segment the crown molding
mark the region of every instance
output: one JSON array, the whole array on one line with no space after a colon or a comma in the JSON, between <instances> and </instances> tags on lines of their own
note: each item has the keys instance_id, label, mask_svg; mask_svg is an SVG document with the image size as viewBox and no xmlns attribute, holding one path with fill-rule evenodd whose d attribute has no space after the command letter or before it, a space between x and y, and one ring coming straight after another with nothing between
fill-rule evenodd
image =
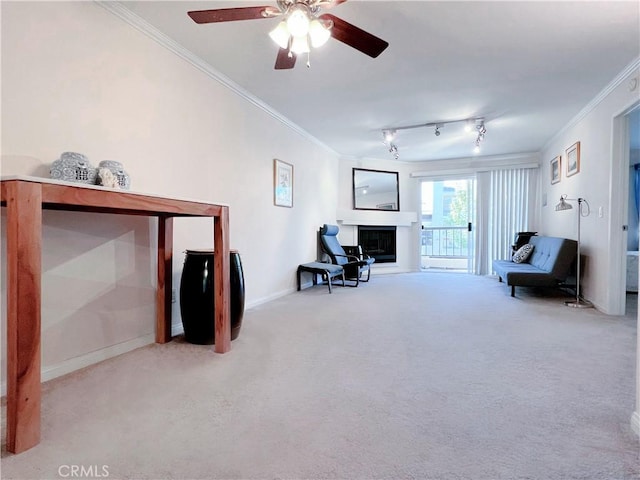
<instances>
[{"instance_id":1,"label":"crown molding","mask_svg":"<svg viewBox=\"0 0 640 480\"><path fill-rule=\"evenodd\" d=\"M246 90L206 62L128 9L119 2L107 0L94 0L95 3L141 32L168 50L175 54L227 88L240 97L260 109L298 134L331 153L338 156L337 152L264 102Z\"/></svg>"},{"instance_id":2,"label":"crown molding","mask_svg":"<svg viewBox=\"0 0 640 480\"><path fill-rule=\"evenodd\" d=\"M560 130L549 140L546 142L541 151L545 150L548 148L565 133L569 130L574 127L596 108L608 95L618 87L636 70L640 68L640 57L638 57L628 65L595 97L581 110Z\"/></svg>"}]
</instances>

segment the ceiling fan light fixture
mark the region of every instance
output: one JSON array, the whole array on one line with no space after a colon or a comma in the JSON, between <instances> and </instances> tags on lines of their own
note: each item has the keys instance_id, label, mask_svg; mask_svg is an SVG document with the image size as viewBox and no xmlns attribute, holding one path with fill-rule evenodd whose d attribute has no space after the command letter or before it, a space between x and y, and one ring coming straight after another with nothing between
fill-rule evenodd
<instances>
[{"instance_id":1,"label":"ceiling fan light fixture","mask_svg":"<svg viewBox=\"0 0 640 480\"><path fill-rule=\"evenodd\" d=\"M188 16L197 24L232 22L243 20L269 19L281 16L279 23L269 32L269 36L280 48L277 53L274 70L291 70L296 64L296 54L307 53L307 67L309 67L309 58L311 47L316 48L321 46L333 36L337 40L373 58L377 58L390 44L386 41L349 23L330 13L322 13L323 8L330 9L348 0L275 0L278 7L264 6L251 6L187 11Z\"/></svg>"},{"instance_id":2,"label":"ceiling fan light fixture","mask_svg":"<svg viewBox=\"0 0 640 480\"><path fill-rule=\"evenodd\" d=\"M300 37L305 36L309 33L310 23L310 19L308 14L302 6L298 6L291 9L286 20L289 33L294 37Z\"/></svg>"},{"instance_id":3,"label":"ceiling fan light fixture","mask_svg":"<svg viewBox=\"0 0 640 480\"><path fill-rule=\"evenodd\" d=\"M276 28L272 30L269 34L271 38L279 47L284 49L288 48L289 41L290 35L287 25L286 21L280 21Z\"/></svg>"},{"instance_id":4,"label":"ceiling fan light fixture","mask_svg":"<svg viewBox=\"0 0 640 480\"><path fill-rule=\"evenodd\" d=\"M331 34L329 29L323 25L321 21L317 19L313 19L309 25L309 36L311 41L311 45L315 48L321 47L323 45L329 40Z\"/></svg>"}]
</instances>

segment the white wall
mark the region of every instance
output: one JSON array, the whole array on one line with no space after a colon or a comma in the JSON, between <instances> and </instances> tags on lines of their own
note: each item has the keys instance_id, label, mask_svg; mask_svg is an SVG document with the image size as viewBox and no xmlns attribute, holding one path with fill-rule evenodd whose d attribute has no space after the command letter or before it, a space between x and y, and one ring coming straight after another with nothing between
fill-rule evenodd
<instances>
[{"instance_id":1,"label":"white wall","mask_svg":"<svg viewBox=\"0 0 640 480\"><path fill-rule=\"evenodd\" d=\"M577 239L577 209L557 213L554 208L563 193L570 198L584 197L591 206L591 215L581 218L581 248L585 263L583 282L584 296L605 313L624 314L615 308L615 297L620 295L611 291L612 268L619 259L610 259L610 253L619 247L618 242L623 238L622 227L628 217L620 214L627 211L627 195L622 196L616 183L620 168L615 162L613 133L614 119L640 100L638 89L630 90L630 79L638 77L639 73L637 66L619 79L616 86L596 99L587 110L549 142L542 152L542 195L547 197L547 205L541 209L541 228L544 234ZM566 149L577 141L581 143L580 172L570 177L566 178ZM556 155L562 155L562 174L560 183L550 184L550 162Z\"/></svg>"},{"instance_id":2,"label":"white wall","mask_svg":"<svg viewBox=\"0 0 640 480\"><path fill-rule=\"evenodd\" d=\"M121 160L132 179L132 190L230 204L230 246L240 251L245 273L247 303L249 307L295 290L296 265L316 259L317 226L335 220L338 192L338 159L334 153L289 127L96 4L89 2L2 2L2 175L23 174L48 177L50 164L64 151L84 152L95 166L103 159ZM44 379L77 367L79 356L88 362L152 341L155 315L155 220L122 216L64 212L44 213L43 251L43 361ZM209 219L179 219L175 221L174 255L174 286L178 288L184 249L209 246L213 235ZM273 158L278 158L294 165L294 208L273 206ZM174 327L180 328L179 305L174 303ZM3 307L3 329L6 329L6 312Z\"/></svg>"}]
</instances>

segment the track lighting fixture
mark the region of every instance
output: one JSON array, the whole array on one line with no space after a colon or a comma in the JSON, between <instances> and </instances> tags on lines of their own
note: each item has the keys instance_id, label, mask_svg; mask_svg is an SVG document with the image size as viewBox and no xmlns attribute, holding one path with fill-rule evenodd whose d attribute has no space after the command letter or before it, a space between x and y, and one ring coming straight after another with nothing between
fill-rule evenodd
<instances>
[{"instance_id":1,"label":"track lighting fixture","mask_svg":"<svg viewBox=\"0 0 640 480\"><path fill-rule=\"evenodd\" d=\"M473 127L475 124L475 132L476 136L474 153L479 153L481 142L485 139L486 129L483 116L463 119L438 122L433 122L385 129L382 131L384 144L389 148L389 152L393 154L395 159L399 159L399 154L397 146L393 143L397 136L398 131L403 130L425 127L434 127L434 133L437 138L441 135L441 130L445 125L463 123L465 132L473 132Z\"/></svg>"}]
</instances>

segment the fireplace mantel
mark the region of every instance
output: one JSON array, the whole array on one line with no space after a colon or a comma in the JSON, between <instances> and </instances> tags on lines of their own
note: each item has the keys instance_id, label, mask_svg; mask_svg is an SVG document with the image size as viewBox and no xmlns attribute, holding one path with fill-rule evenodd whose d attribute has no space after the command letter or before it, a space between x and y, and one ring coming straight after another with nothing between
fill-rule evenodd
<instances>
[{"instance_id":1,"label":"fireplace mantel","mask_svg":"<svg viewBox=\"0 0 640 480\"><path fill-rule=\"evenodd\" d=\"M405 212L385 211L363 210L339 209L337 212L337 220L344 225L360 225L383 226L396 226L409 227L416 222L418 217L416 212Z\"/></svg>"}]
</instances>

